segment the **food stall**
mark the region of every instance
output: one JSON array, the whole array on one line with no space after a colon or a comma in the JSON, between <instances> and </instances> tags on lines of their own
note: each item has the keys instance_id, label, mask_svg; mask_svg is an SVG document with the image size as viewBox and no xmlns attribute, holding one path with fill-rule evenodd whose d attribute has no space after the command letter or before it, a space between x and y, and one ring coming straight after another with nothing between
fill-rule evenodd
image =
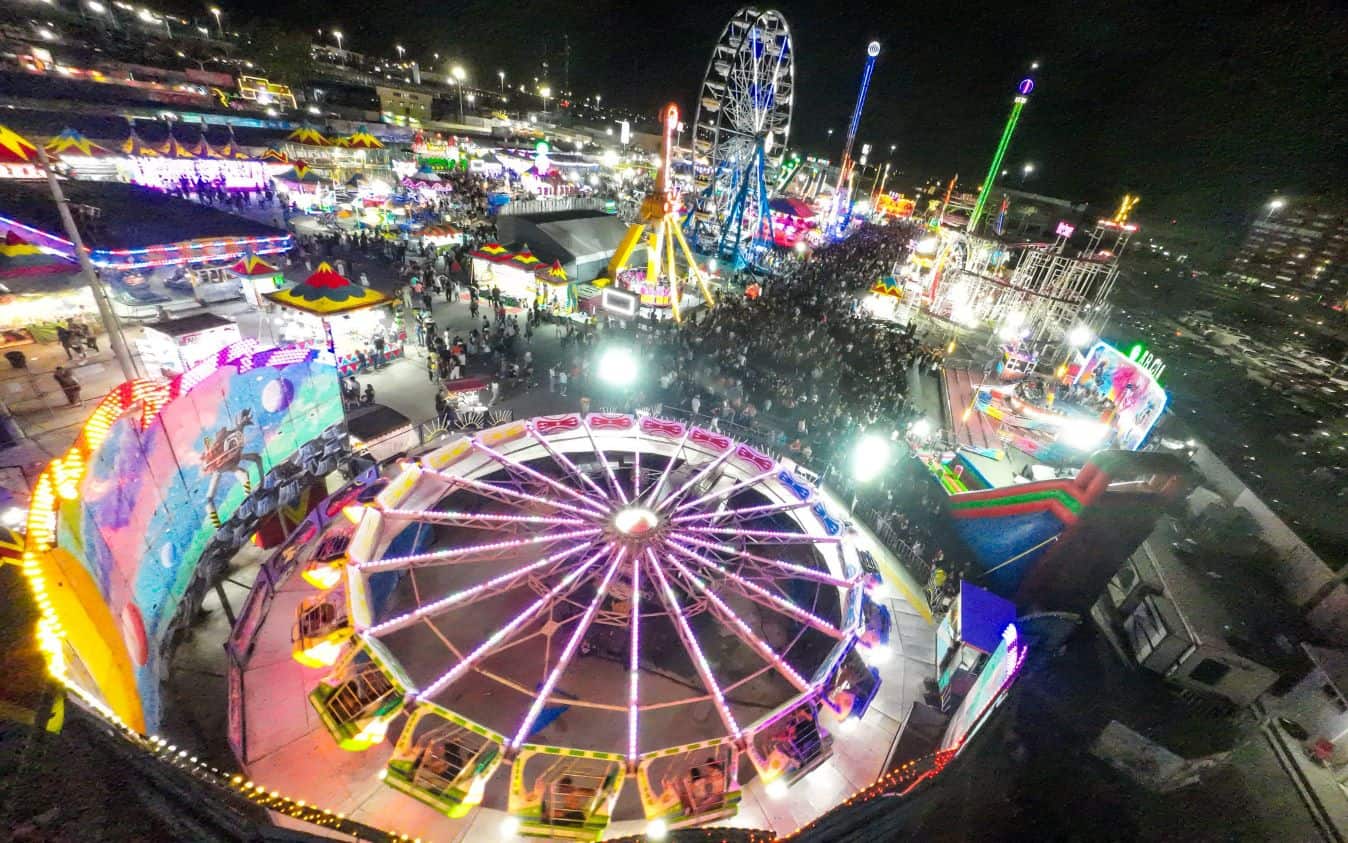
<instances>
[{"instance_id":1,"label":"food stall","mask_svg":"<svg viewBox=\"0 0 1348 843\"><path fill-rule=\"evenodd\" d=\"M303 160L292 160L291 168L276 177L283 200L293 204L300 209L306 211L332 204L332 199L328 191L324 191L324 186L328 184L328 180L324 178Z\"/></svg>"},{"instance_id":2,"label":"food stall","mask_svg":"<svg viewBox=\"0 0 1348 843\"><path fill-rule=\"evenodd\" d=\"M403 355L406 332L401 316L394 308L394 301L382 293L353 283L333 270L327 263L322 263L308 279L287 289L265 295L266 299L281 306L280 335L286 342L327 348L336 355L340 373L345 375L382 365ZM382 355L378 350L382 340Z\"/></svg>"},{"instance_id":3,"label":"food stall","mask_svg":"<svg viewBox=\"0 0 1348 843\"><path fill-rule=\"evenodd\" d=\"M537 287L536 270L546 265L526 247L511 256L509 260L494 264L491 285L499 290L502 298L506 303L518 306L527 306L534 298Z\"/></svg>"},{"instance_id":4,"label":"food stall","mask_svg":"<svg viewBox=\"0 0 1348 843\"><path fill-rule=\"evenodd\" d=\"M254 255L240 260L228 268L229 272L236 278L245 299L255 307L261 307L264 303L263 295L275 292L283 288L286 281L281 269Z\"/></svg>"},{"instance_id":5,"label":"food stall","mask_svg":"<svg viewBox=\"0 0 1348 843\"><path fill-rule=\"evenodd\" d=\"M222 349L243 340L237 323L216 314L207 312L176 318L162 319L146 324L137 345L143 361L151 371L169 377L183 373L198 363L209 358Z\"/></svg>"}]
</instances>

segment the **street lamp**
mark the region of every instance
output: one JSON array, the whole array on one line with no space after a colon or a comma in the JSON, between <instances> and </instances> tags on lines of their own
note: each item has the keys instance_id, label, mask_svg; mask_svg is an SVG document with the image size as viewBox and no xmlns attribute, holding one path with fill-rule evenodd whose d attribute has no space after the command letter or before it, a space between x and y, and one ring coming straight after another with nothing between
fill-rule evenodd
<instances>
[{"instance_id":1,"label":"street lamp","mask_svg":"<svg viewBox=\"0 0 1348 843\"><path fill-rule=\"evenodd\" d=\"M868 482L883 473L887 467L891 454L891 447L888 440L876 434L867 434L857 441L852 454L852 473L855 480L861 483Z\"/></svg>"},{"instance_id":2,"label":"street lamp","mask_svg":"<svg viewBox=\"0 0 1348 843\"><path fill-rule=\"evenodd\" d=\"M224 39L224 32L221 21L222 11L219 7L212 6L209 10L216 22L220 37ZM91 8L94 6L91 2Z\"/></svg>"},{"instance_id":3,"label":"street lamp","mask_svg":"<svg viewBox=\"0 0 1348 843\"><path fill-rule=\"evenodd\" d=\"M466 70L460 65L454 65L451 69L451 73L452 81L455 82L458 89L459 105L459 119L462 124L464 116L463 83L466 77Z\"/></svg>"},{"instance_id":4,"label":"street lamp","mask_svg":"<svg viewBox=\"0 0 1348 843\"><path fill-rule=\"evenodd\" d=\"M897 147L897 144L891 144L889 148L891 158Z\"/></svg>"},{"instance_id":5,"label":"street lamp","mask_svg":"<svg viewBox=\"0 0 1348 843\"><path fill-rule=\"evenodd\" d=\"M506 75L504 70L498 70L497 73L500 85L500 92L503 97L504 95L504 85L505 75Z\"/></svg>"},{"instance_id":6,"label":"street lamp","mask_svg":"<svg viewBox=\"0 0 1348 843\"><path fill-rule=\"evenodd\" d=\"M1027 177L1035 171L1035 165L1032 163L1026 163L1022 169L1022 186L1024 186Z\"/></svg>"},{"instance_id":7,"label":"street lamp","mask_svg":"<svg viewBox=\"0 0 1348 843\"><path fill-rule=\"evenodd\" d=\"M399 44L395 45L395 49L398 53L400 62L402 61L405 54L405 48Z\"/></svg>"},{"instance_id":8,"label":"street lamp","mask_svg":"<svg viewBox=\"0 0 1348 843\"><path fill-rule=\"evenodd\" d=\"M1082 348L1089 344L1093 338L1093 333L1087 325L1083 324L1078 324L1071 329L1068 339L1071 345L1075 348Z\"/></svg>"},{"instance_id":9,"label":"street lamp","mask_svg":"<svg viewBox=\"0 0 1348 843\"><path fill-rule=\"evenodd\" d=\"M539 93L543 100L544 112L546 114L548 110L548 100L551 95L551 90L549 86L544 86L539 89Z\"/></svg>"},{"instance_id":10,"label":"street lamp","mask_svg":"<svg viewBox=\"0 0 1348 843\"><path fill-rule=\"evenodd\" d=\"M596 109L600 106L602 99L602 95L596 93L595 98Z\"/></svg>"},{"instance_id":11,"label":"street lamp","mask_svg":"<svg viewBox=\"0 0 1348 843\"><path fill-rule=\"evenodd\" d=\"M334 30L332 34L337 43L339 51L343 51L343 34L339 31Z\"/></svg>"}]
</instances>

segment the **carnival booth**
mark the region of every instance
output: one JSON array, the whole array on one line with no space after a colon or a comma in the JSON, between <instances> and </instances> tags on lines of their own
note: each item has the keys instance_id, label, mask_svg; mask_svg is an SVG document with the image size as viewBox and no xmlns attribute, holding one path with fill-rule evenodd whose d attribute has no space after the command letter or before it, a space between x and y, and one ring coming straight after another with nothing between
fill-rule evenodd
<instances>
[{"instance_id":1,"label":"carnival booth","mask_svg":"<svg viewBox=\"0 0 1348 843\"><path fill-rule=\"evenodd\" d=\"M404 355L405 330L400 318L392 308L393 300L380 292L357 285L337 273L326 263L322 263L307 280L288 289L266 294L265 298L281 306L281 335L287 342L328 348L337 356L340 373L344 375L381 365Z\"/></svg>"},{"instance_id":2,"label":"carnival booth","mask_svg":"<svg viewBox=\"0 0 1348 843\"><path fill-rule=\"evenodd\" d=\"M116 161L117 155L113 151L95 143L74 129L68 128L45 144L45 150L50 158L74 178L89 179L112 179L117 177L118 171Z\"/></svg>"},{"instance_id":3,"label":"carnival booth","mask_svg":"<svg viewBox=\"0 0 1348 843\"><path fill-rule=\"evenodd\" d=\"M537 291L534 300L537 306L546 311L551 311L554 307L565 314L576 308L576 296L575 289L560 262L555 260L551 265L540 266L535 272Z\"/></svg>"},{"instance_id":4,"label":"carnival booth","mask_svg":"<svg viewBox=\"0 0 1348 843\"><path fill-rule=\"evenodd\" d=\"M870 288L867 295L862 303L862 307L871 318L886 321L895 321L898 308L904 297L904 288L893 276L886 276L878 279Z\"/></svg>"},{"instance_id":5,"label":"carnival booth","mask_svg":"<svg viewBox=\"0 0 1348 843\"><path fill-rule=\"evenodd\" d=\"M30 179L44 178L36 148L33 144L7 127L0 125L0 177L7 178Z\"/></svg>"},{"instance_id":6,"label":"carnival booth","mask_svg":"<svg viewBox=\"0 0 1348 843\"><path fill-rule=\"evenodd\" d=\"M227 190L250 190L262 188L268 181L267 167L243 154L236 145L232 145L230 155L226 156L211 147L203 134L193 146L184 145L171 131L166 141L160 147L149 147L142 142L133 128L122 148L123 156L116 161L116 168L122 181L160 189L188 188L202 182L222 186Z\"/></svg>"},{"instance_id":7,"label":"carnival booth","mask_svg":"<svg viewBox=\"0 0 1348 843\"><path fill-rule=\"evenodd\" d=\"M779 197L771 200L769 204L773 237L776 244L783 247L792 248L806 236L808 232L816 228L815 211L805 202L795 197Z\"/></svg>"},{"instance_id":8,"label":"carnival booth","mask_svg":"<svg viewBox=\"0 0 1348 843\"><path fill-rule=\"evenodd\" d=\"M505 301L516 306L526 306L534 300L537 287L536 271L547 266L530 251L526 245L524 249L510 256L509 260L494 264L491 286L496 287Z\"/></svg>"},{"instance_id":9,"label":"carnival booth","mask_svg":"<svg viewBox=\"0 0 1348 843\"><path fill-rule=\"evenodd\" d=\"M256 256L250 256L238 261L229 268L229 272L237 279L244 298L255 307L261 307L264 303L264 296L282 289L285 283L284 275L279 268Z\"/></svg>"},{"instance_id":10,"label":"carnival booth","mask_svg":"<svg viewBox=\"0 0 1348 843\"><path fill-rule=\"evenodd\" d=\"M288 194L289 201L302 210L309 211L331 204L331 194L324 188L329 182L303 160L293 160L291 168L275 178L282 192Z\"/></svg>"},{"instance_id":11,"label":"carnival booth","mask_svg":"<svg viewBox=\"0 0 1348 843\"><path fill-rule=\"evenodd\" d=\"M182 374L198 363L211 357L221 350L243 340L237 323L216 314L207 312L177 318L165 319L146 324L138 344L141 356L149 369L166 377Z\"/></svg>"},{"instance_id":12,"label":"carnival booth","mask_svg":"<svg viewBox=\"0 0 1348 843\"><path fill-rule=\"evenodd\" d=\"M489 288L494 281L494 272L496 267L507 262L513 257L513 253L503 245L493 242L485 244L469 253L472 263L472 279L479 288Z\"/></svg>"},{"instance_id":13,"label":"carnival booth","mask_svg":"<svg viewBox=\"0 0 1348 843\"><path fill-rule=\"evenodd\" d=\"M93 313L95 305L90 288L83 282L78 265L70 260L43 252L11 231L0 246L0 349L35 342L55 341L57 324L70 318Z\"/></svg>"},{"instance_id":14,"label":"carnival booth","mask_svg":"<svg viewBox=\"0 0 1348 843\"><path fill-rule=\"evenodd\" d=\"M662 274L654 281L648 280L644 268L639 267L619 271L616 288L627 290L638 296L642 313L656 319L672 319L672 303L671 290L667 278ZM680 311L685 311L697 306L701 300L696 286L681 287Z\"/></svg>"},{"instance_id":15,"label":"carnival booth","mask_svg":"<svg viewBox=\"0 0 1348 843\"><path fill-rule=\"evenodd\" d=\"M425 246L437 249L461 245L463 241L463 235L459 230L447 224L436 224L423 229L419 233Z\"/></svg>"}]
</instances>

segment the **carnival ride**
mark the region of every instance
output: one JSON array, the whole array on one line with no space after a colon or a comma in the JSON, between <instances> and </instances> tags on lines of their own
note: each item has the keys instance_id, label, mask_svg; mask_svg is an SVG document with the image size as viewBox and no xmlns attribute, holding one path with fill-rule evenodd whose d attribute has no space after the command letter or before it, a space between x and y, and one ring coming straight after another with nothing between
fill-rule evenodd
<instances>
[{"instance_id":1,"label":"carnival ride","mask_svg":"<svg viewBox=\"0 0 1348 843\"><path fill-rule=\"evenodd\" d=\"M453 818L493 798L487 787L503 761L511 766L504 804L516 832L536 836L598 840L612 818L644 818L652 831L704 823L736 813L744 758L772 792L780 791L829 758L833 727L863 716L880 683L857 650L888 645L889 615L865 593L873 583L843 527L809 485L769 458L720 434L652 417L595 414L541 417L482 431L408 462L380 493L343 509L355 527L334 568L312 536L313 568L338 575L305 579L326 591L299 604L295 656L304 665L334 665L309 698L341 748L364 751L385 739L400 712L408 713L383 779ZM636 781L639 801L618 799L628 778Z\"/></svg>"},{"instance_id":2,"label":"carnival ride","mask_svg":"<svg viewBox=\"0 0 1348 843\"><path fill-rule=\"evenodd\" d=\"M715 304L705 276L699 267L685 239L677 213L679 203L672 172L672 158L680 113L675 105L669 103L661 112L663 139L661 161L653 191L643 200L638 221L631 225L610 261L607 270L608 278L621 287L650 289L656 296L660 290L667 294L674 320L681 321L683 292L690 282L697 285L708 309ZM629 268L629 262L637 250L645 247L646 259L644 268ZM684 263L681 277L678 258L681 253ZM643 243L643 238L649 231L649 236Z\"/></svg>"},{"instance_id":3,"label":"carnival ride","mask_svg":"<svg viewBox=\"0 0 1348 843\"><path fill-rule=\"evenodd\" d=\"M698 103L692 141L695 182L700 191L687 218L690 234L703 250L710 251L737 267L757 263L758 257L773 246L772 222L768 210L769 193L787 146L794 98L794 46L787 22L780 12L746 7L736 12L725 28L709 59Z\"/></svg>"},{"instance_id":4,"label":"carnival ride","mask_svg":"<svg viewBox=\"0 0 1348 843\"><path fill-rule=\"evenodd\" d=\"M845 138L838 181L835 190L829 225L833 237L840 238L850 223L853 203L852 199L854 168L852 153L862 113L868 93L875 62L881 48L878 41L868 43L867 54L857 98Z\"/></svg>"}]
</instances>

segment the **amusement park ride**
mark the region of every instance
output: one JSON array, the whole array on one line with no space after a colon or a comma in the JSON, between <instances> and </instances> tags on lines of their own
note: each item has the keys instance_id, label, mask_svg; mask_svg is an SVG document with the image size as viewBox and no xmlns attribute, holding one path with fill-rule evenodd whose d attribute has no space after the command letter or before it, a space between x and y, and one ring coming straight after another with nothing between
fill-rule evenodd
<instances>
[{"instance_id":1,"label":"amusement park ride","mask_svg":"<svg viewBox=\"0 0 1348 843\"><path fill-rule=\"evenodd\" d=\"M690 235L703 251L714 254L735 268L757 263L775 240L768 206L770 194L786 150L794 97L794 46L786 20L780 13L745 7L733 16L711 54L702 85L693 132L694 180L700 191L685 221Z\"/></svg>"},{"instance_id":2,"label":"amusement park ride","mask_svg":"<svg viewBox=\"0 0 1348 843\"><path fill-rule=\"evenodd\" d=\"M881 48L880 42L872 41L867 48L867 58L864 68L856 102L850 121L844 145L841 168L834 195L834 202L830 216L829 227L831 235L836 238L841 237L850 223L853 203L852 197L853 191L854 162L852 158L852 152L869 88L876 60Z\"/></svg>"},{"instance_id":3,"label":"amusement park ride","mask_svg":"<svg viewBox=\"0 0 1348 843\"><path fill-rule=\"evenodd\" d=\"M709 309L715 304L704 275L696 262L684 236L677 213L679 203L672 176L672 158L675 134L679 123L679 111L675 105L669 104L662 110L661 121L663 132L661 163L653 191L643 201L638 222L631 225L607 267L608 277L620 286L625 273L645 272L641 279L647 289L663 289L667 291L674 321L682 321L681 308L684 287L690 282L698 286ZM638 248L646 249L645 269L629 269L629 262ZM680 275L678 257L681 253L684 263L683 271Z\"/></svg>"}]
</instances>

